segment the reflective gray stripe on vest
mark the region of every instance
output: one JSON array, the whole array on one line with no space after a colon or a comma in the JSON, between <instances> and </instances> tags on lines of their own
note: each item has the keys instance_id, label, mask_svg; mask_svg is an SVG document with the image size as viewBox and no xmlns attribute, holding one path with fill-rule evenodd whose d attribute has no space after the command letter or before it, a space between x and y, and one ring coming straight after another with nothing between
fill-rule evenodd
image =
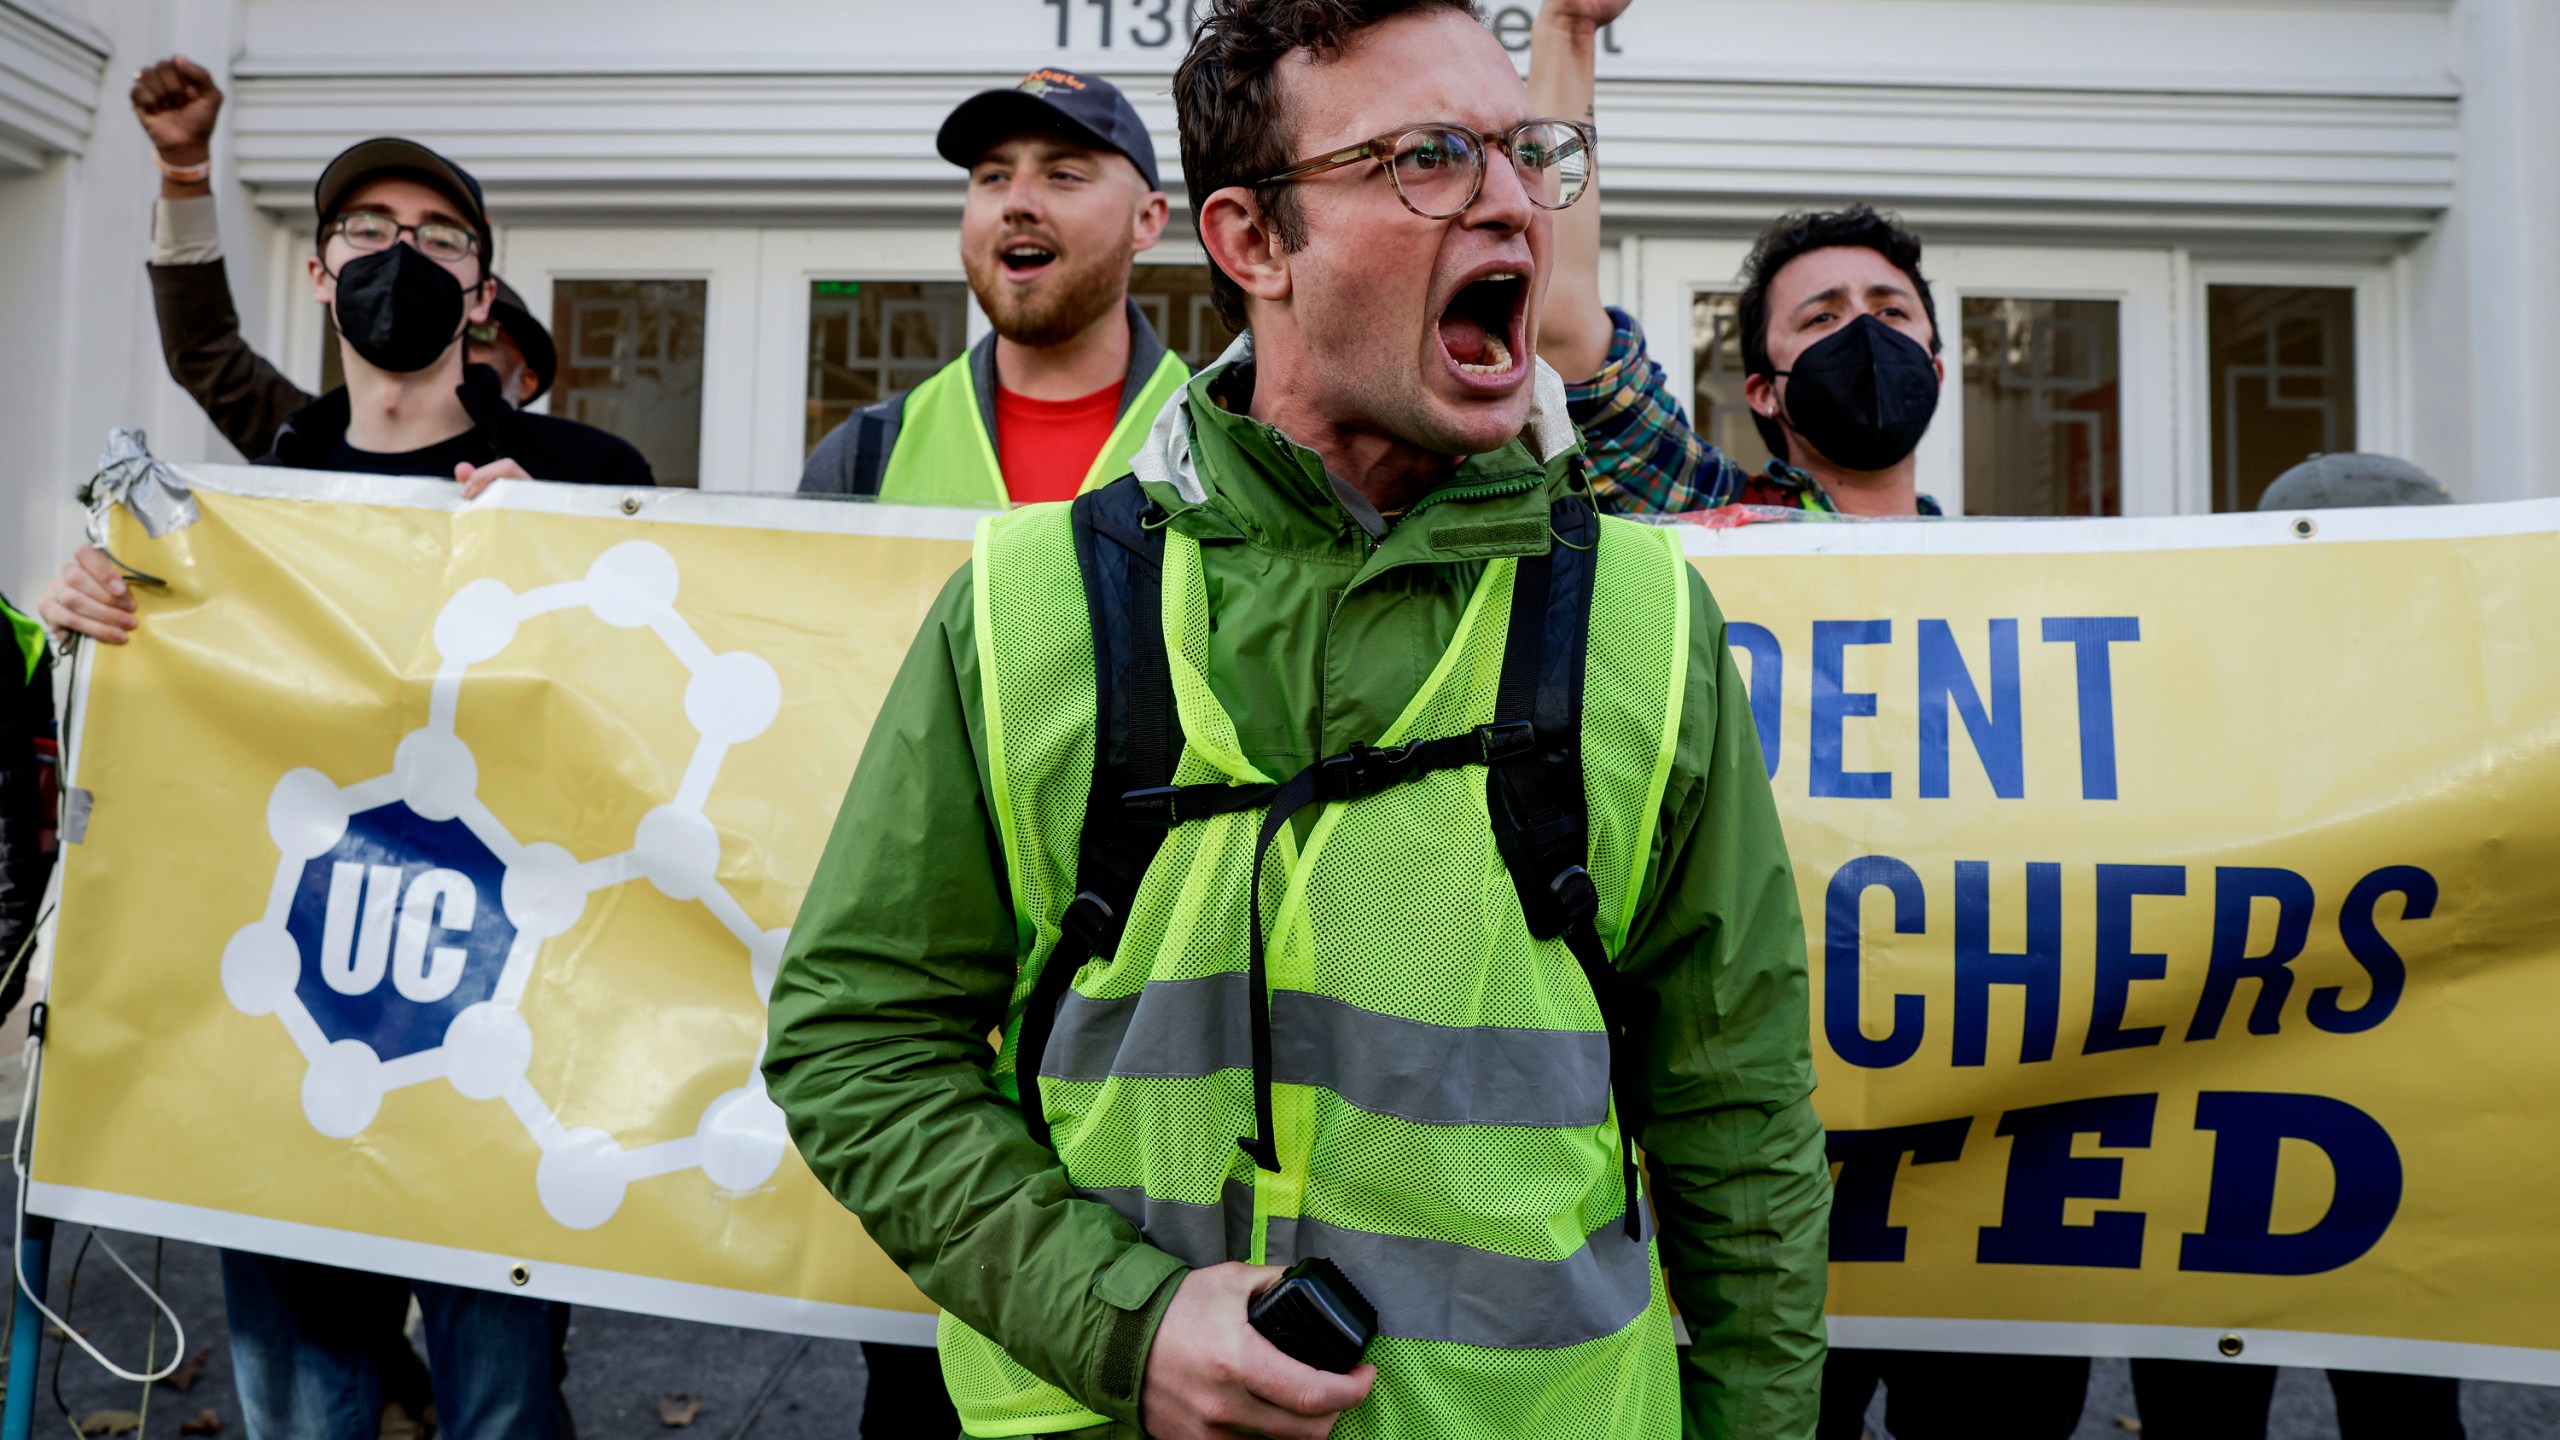
<instances>
[{"instance_id":1,"label":"reflective gray stripe on vest","mask_svg":"<svg viewBox=\"0 0 2560 1440\"><path fill-rule=\"evenodd\" d=\"M1328 1089L1362 1110L1430 1125L1493 1125L1555 1128L1596 1127L1608 1118L1608 1041L1604 1032L1485 1026L1442 1026L1384 1015L1325 996L1281 989L1271 996L1275 1080ZM1062 1000L1041 1067L1043 1079L1099 1081L1109 1077L1196 1078L1250 1065L1246 975L1234 972L1193 979L1150 982L1139 995L1100 1001L1072 991Z\"/></svg>"},{"instance_id":2,"label":"reflective gray stripe on vest","mask_svg":"<svg viewBox=\"0 0 2560 1440\"><path fill-rule=\"evenodd\" d=\"M1308 1256L1321 1256L1335 1263L1378 1311L1380 1335L1511 1350L1561 1348L1617 1334L1640 1317L1651 1301L1650 1244L1627 1238L1620 1219L1612 1216L1574 1254L1558 1261L1531 1260L1444 1241L1374 1234L1305 1219L1271 1218L1265 1251L1270 1264L1283 1265Z\"/></svg>"},{"instance_id":3,"label":"reflective gray stripe on vest","mask_svg":"<svg viewBox=\"0 0 2560 1440\"><path fill-rule=\"evenodd\" d=\"M1618 1333L1642 1314L1651 1299L1650 1245L1628 1239L1616 1216L1595 1231L1575 1253L1559 1261L1539 1261L1439 1240L1384 1235L1277 1215L1269 1221L1266 1252L1270 1264L1283 1265L1312 1254L1337 1264L1379 1311L1381 1334L1502 1349L1557 1349ZM1143 1232L1150 1244L1197 1268L1250 1256L1253 1192L1243 1182L1227 1181L1219 1206L1150 1197L1139 1187L1086 1188L1078 1194L1107 1205ZM1647 1241L1654 1229L1646 1215Z\"/></svg>"},{"instance_id":4,"label":"reflective gray stripe on vest","mask_svg":"<svg viewBox=\"0 0 2560 1440\"><path fill-rule=\"evenodd\" d=\"M1247 1258L1251 1250L1253 1196L1250 1187L1233 1179L1224 1183L1222 1204L1214 1206L1156 1198L1139 1187L1107 1187L1079 1189L1081 1197L1108 1205L1145 1235L1149 1243L1196 1268Z\"/></svg>"}]
</instances>

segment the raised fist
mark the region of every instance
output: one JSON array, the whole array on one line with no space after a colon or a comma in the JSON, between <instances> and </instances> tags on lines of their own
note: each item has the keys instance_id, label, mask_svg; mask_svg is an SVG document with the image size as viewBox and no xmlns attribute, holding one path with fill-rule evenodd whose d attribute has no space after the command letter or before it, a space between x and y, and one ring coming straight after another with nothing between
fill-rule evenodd
<instances>
[{"instance_id":1,"label":"raised fist","mask_svg":"<svg viewBox=\"0 0 2560 1440\"><path fill-rule=\"evenodd\" d=\"M1611 23L1627 10L1632 0L1543 0L1540 17L1594 30Z\"/></svg>"},{"instance_id":2,"label":"raised fist","mask_svg":"<svg viewBox=\"0 0 2560 1440\"><path fill-rule=\"evenodd\" d=\"M184 56L172 56L137 71L129 97L135 114L164 163L184 167L202 163L208 158L210 141L224 96L206 70Z\"/></svg>"}]
</instances>

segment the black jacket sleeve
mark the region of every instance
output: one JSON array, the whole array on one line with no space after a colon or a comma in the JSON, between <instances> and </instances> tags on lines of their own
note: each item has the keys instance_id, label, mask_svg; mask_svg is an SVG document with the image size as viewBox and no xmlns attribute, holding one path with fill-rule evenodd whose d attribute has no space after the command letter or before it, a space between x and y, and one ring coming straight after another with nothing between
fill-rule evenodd
<instances>
[{"instance_id":1,"label":"black jacket sleeve","mask_svg":"<svg viewBox=\"0 0 2560 1440\"><path fill-rule=\"evenodd\" d=\"M649 487L657 485L651 465L638 447L606 430L562 417L518 410L501 397L495 370L476 363L466 365L458 397L491 448L491 459L514 459L533 479L567 483Z\"/></svg>"},{"instance_id":2,"label":"black jacket sleeve","mask_svg":"<svg viewBox=\"0 0 2560 1440\"><path fill-rule=\"evenodd\" d=\"M5 644L5 626L0 629L0 683L0 977L0 1016L13 1012L25 989L25 975L19 952L30 938L55 857L42 843L53 827L43 805L43 773L51 759L39 755L36 741L53 739L51 661L40 661L31 680L21 680L16 649Z\"/></svg>"},{"instance_id":3,"label":"black jacket sleeve","mask_svg":"<svg viewBox=\"0 0 2560 1440\"><path fill-rule=\"evenodd\" d=\"M148 265L164 356L171 377L198 403L220 432L245 457L268 455L281 422L314 399L251 349L243 339L223 260L217 259L196 264Z\"/></svg>"}]
</instances>

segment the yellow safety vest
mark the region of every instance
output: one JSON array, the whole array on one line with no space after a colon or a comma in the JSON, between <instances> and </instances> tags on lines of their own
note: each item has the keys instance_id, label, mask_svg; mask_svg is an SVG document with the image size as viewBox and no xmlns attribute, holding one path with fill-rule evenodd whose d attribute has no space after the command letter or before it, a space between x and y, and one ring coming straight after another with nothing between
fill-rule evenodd
<instances>
[{"instance_id":1,"label":"yellow safety vest","mask_svg":"<svg viewBox=\"0 0 2560 1440\"><path fill-rule=\"evenodd\" d=\"M1188 1264L1333 1259L1380 1311L1376 1389L1333 1430L1337 1437L1671 1438L1682 1427L1671 1319L1652 1239L1632 1235L1602 1017L1590 983L1563 942L1533 938L1490 828L1484 768L1469 764L1324 809L1301 847L1281 829L1264 872L1277 1171L1260 1169L1238 1149L1256 1125L1247 1036L1248 881L1261 810L1184 821L1169 832L1137 893L1117 951L1078 970L1042 1055L1038 1098L1073 1184ZM1095 756L1093 646L1067 504L1030 506L982 525L972 562L992 790L1025 960L995 1073L1011 1089L1022 1009L1071 899ZM1605 519L1597 544L1580 737L1598 932L1614 955L1632 919L1678 732L1689 645L1688 575L1672 532ZM1266 784L1208 682L1210 613L1198 542L1168 530L1161 569L1165 642L1183 745L1176 784ZM1490 560L1442 659L1379 745L1463 733L1493 718L1517 559ZM1042 1435L1107 1423L1012 1360L999 1344L945 1313L938 1329L945 1377L970 1436Z\"/></svg>"},{"instance_id":2,"label":"yellow safety vest","mask_svg":"<svg viewBox=\"0 0 2560 1440\"><path fill-rule=\"evenodd\" d=\"M994 442L981 412L970 356L964 353L907 395L897 436L876 497L883 502L938 505L1004 507L1011 503ZM1078 488L1086 491L1128 472L1130 458L1142 443L1162 407L1190 378L1180 357L1167 350L1135 400L1128 405Z\"/></svg>"}]
</instances>

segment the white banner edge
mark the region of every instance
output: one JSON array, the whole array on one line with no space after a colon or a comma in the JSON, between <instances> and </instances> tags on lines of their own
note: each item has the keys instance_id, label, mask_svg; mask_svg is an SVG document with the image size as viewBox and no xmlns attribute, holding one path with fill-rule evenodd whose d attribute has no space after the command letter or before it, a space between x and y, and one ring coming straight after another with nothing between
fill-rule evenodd
<instances>
[{"instance_id":1,"label":"white banner edge","mask_svg":"<svg viewBox=\"0 0 2560 1440\"><path fill-rule=\"evenodd\" d=\"M408 1278L673 1319L835 1339L933 1346L937 1316L792 1298L548 1261L539 1261L285 1221L56 1183L30 1181L28 1212L71 1222ZM530 1276L522 1287L508 1283L509 1270L521 1262Z\"/></svg>"},{"instance_id":2,"label":"white banner edge","mask_svg":"<svg viewBox=\"0 0 2560 1440\"><path fill-rule=\"evenodd\" d=\"M2560 1351L2468 1343L2236 1327L2231 1329L2146 1325L1833 1315L1825 1317L1833 1347L1965 1353L2080 1355L2423 1374L2471 1380L2560 1386ZM2218 1346L2231 1335L2243 1342L2239 1356L2225 1356Z\"/></svg>"},{"instance_id":3,"label":"white banner edge","mask_svg":"<svg viewBox=\"0 0 2560 1440\"><path fill-rule=\"evenodd\" d=\"M2560 533L2560 498L2472 504L2156 517L1855 522L1817 521L1757 523L1721 529L1674 522L1689 558L1920 555L1967 556L2159 552L2423 540L2457 540ZM2297 522L2308 522L2309 534L2297 532Z\"/></svg>"},{"instance_id":4,"label":"white banner edge","mask_svg":"<svg viewBox=\"0 0 2560 1440\"><path fill-rule=\"evenodd\" d=\"M453 482L430 477L400 477L249 466L174 464L169 466L191 489L237 498L340 502L447 512L504 511L712 526L969 542L980 522L1002 511L881 503L864 498L776 492L701 491L685 487L616 486L533 481L499 481L474 500L465 501Z\"/></svg>"}]
</instances>

